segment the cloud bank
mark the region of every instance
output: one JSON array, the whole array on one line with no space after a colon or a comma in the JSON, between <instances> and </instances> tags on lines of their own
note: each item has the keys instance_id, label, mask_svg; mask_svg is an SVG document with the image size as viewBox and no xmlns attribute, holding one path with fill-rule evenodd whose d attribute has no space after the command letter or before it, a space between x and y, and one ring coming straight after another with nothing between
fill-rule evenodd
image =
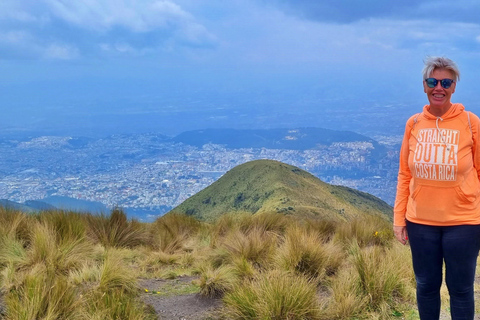
<instances>
[{"instance_id":1,"label":"cloud bank","mask_svg":"<svg viewBox=\"0 0 480 320\"><path fill-rule=\"evenodd\" d=\"M155 1L149 0L136 1L124 0L82 1L40 0L33 4L9 0L4 0L0 6L0 27L3 31L0 37L0 48L3 58L38 58L73 59L83 56L92 56L110 54L122 54L141 55L147 52L169 50L173 47L178 46L209 47L215 44L215 37L189 13L172 1L160 0Z\"/></svg>"}]
</instances>

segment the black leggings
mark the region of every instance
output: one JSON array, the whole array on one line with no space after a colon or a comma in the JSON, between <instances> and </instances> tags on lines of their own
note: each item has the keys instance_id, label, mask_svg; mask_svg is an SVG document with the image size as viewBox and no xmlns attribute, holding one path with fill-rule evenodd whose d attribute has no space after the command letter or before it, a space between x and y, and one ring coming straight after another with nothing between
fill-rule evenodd
<instances>
[{"instance_id":1,"label":"black leggings","mask_svg":"<svg viewBox=\"0 0 480 320\"><path fill-rule=\"evenodd\" d=\"M450 297L450 304L452 320L473 320L475 311L474 296L474 284L476 264L480 246L480 225L465 225L441 227L418 224L407 221L407 231L412 253L413 266L417 284L417 303L421 320L438 320L440 312L440 289L442 282L443 263L445 260L446 272L446 282Z\"/></svg>"}]
</instances>

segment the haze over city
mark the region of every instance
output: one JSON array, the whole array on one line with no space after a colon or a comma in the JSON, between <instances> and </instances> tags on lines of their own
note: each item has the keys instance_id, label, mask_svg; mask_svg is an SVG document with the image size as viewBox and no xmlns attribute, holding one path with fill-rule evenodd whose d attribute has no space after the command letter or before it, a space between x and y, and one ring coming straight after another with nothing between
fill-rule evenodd
<instances>
[{"instance_id":1,"label":"haze over city","mask_svg":"<svg viewBox=\"0 0 480 320\"><path fill-rule=\"evenodd\" d=\"M480 70L480 3L475 1L360 1L215 0L115 1L107 0L74 2L54 0L26 1L3 0L0 5L0 103L2 110L0 125L1 135L69 135L100 136L117 133L156 132L172 136L186 130L211 127L224 128L264 128L309 126L348 129L370 134L392 133L401 135L406 117L421 108L426 102L421 85L421 71L424 58L429 55L445 55L458 62L462 74L453 101L463 103L474 112L480 111L476 78Z\"/></svg>"}]
</instances>

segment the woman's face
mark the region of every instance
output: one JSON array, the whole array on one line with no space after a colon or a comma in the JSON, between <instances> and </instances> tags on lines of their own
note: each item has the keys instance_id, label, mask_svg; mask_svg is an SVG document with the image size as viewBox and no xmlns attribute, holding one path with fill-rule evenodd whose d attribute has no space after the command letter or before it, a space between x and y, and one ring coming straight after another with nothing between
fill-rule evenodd
<instances>
[{"instance_id":1,"label":"woman's face","mask_svg":"<svg viewBox=\"0 0 480 320\"><path fill-rule=\"evenodd\" d=\"M434 88L428 87L425 81L423 83L424 91L427 95L431 108L435 110L444 111L439 113L441 114L445 113L451 106L451 96L455 91L456 83L454 82L448 89L442 88L440 80ZM434 78L438 80L447 79L455 79L453 74L451 71L444 69L435 69L430 76L430 78Z\"/></svg>"}]
</instances>

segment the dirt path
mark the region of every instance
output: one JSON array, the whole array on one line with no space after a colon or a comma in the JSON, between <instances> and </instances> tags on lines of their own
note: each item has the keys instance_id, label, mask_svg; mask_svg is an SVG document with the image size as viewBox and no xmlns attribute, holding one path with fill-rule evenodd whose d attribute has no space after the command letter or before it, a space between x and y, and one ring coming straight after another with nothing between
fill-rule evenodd
<instances>
[{"instance_id":1,"label":"dirt path","mask_svg":"<svg viewBox=\"0 0 480 320\"><path fill-rule=\"evenodd\" d=\"M173 280L153 279L143 279L139 281L139 285L143 288L142 300L153 308L161 320L197 320L210 319L208 320L220 319L220 315L219 310L221 309L222 303L220 299L215 299L203 297L196 293L188 293L188 288L191 287L191 282L196 278L192 277L181 277ZM185 293L177 294L183 290ZM172 291L172 296L168 294Z\"/></svg>"}]
</instances>

